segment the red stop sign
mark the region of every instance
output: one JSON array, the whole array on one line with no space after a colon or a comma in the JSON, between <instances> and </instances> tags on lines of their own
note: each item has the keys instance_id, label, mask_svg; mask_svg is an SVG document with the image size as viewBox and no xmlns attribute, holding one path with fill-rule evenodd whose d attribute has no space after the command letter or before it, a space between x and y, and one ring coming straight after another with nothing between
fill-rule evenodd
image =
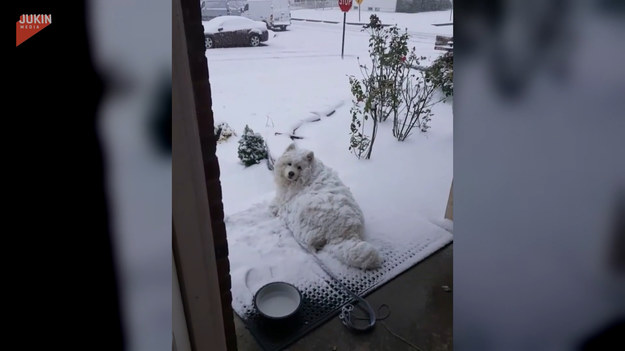
<instances>
[{"instance_id":1,"label":"red stop sign","mask_svg":"<svg viewBox=\"0 0 625 351\"><path fill-rule=\"evenodd\" d=\"M352 5L352 0L338 0L338 4L340 8L343 12L347 12L351 9Z\"/></svg>"}]
</instances>

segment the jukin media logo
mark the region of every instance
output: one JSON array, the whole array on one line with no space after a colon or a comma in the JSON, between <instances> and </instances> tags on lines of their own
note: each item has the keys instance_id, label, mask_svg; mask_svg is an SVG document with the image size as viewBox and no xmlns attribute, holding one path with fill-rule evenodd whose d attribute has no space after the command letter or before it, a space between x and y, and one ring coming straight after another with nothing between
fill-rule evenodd
<instances>
[{"instance_id":1,"label":"jukin media logo","mask_svg":"<svg viewBox=\"0 0 625 351\"><path fill-rule=\"evenodd\" d=\"M40 31L48 26L52 23L52 14L24 14L20 16L20 20L16 24L16 47L39 32Z\"/></svg>"}]
</instances>

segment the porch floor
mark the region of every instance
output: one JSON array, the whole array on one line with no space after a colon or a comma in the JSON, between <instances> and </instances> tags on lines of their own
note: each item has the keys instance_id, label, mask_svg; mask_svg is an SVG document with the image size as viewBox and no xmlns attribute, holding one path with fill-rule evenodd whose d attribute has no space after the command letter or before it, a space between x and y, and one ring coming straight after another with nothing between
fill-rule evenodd
<instances>
[{"instance_id":1,"label":"porch floor","mask_svg":"<svg viewBox=\"0 0 625 351\"><path fill-rule=\"evenodd\" d=\"M378 322L370 333L362 334L354 334L342 325L338 317L334 317L287 348L292 351L319 351L402 350L416 350L387 330L385 325L393 332L425 351L437 351L452 350L452 309L453 292L443 286L453 289L453 243L452 243L423 260L374 292L367 296L367 300L375 310L382 304L388 305L392 314L382 322ZM262 350L239 317L235 314L235 323L238 351L253 351Z\"/></svg>"}]
</instances>

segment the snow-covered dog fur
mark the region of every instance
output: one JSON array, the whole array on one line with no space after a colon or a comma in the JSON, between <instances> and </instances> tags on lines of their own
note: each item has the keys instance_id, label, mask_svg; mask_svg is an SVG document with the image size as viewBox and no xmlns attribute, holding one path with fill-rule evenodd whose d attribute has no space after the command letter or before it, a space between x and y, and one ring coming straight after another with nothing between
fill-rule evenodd
<instances>
[{"instance_id":1,"label":"snow-covered dog fur","mask_svg":"<svg viewBox=\"0 0 625 351\"><path fill-rule=\"evenodd\" d=\"M297 148L295 144L291 144L274 165L274 174L277 187L276 196L270 205L272 213L282 218L297 240L306 245L313 252L322 249L329 252L345 264L362 269L372 269L380 266L381 258L375 247L362 239L364 224L364 216L348 187L344 185L334 171L315 158L312 151Z\"/></svg>"}]
</instances>

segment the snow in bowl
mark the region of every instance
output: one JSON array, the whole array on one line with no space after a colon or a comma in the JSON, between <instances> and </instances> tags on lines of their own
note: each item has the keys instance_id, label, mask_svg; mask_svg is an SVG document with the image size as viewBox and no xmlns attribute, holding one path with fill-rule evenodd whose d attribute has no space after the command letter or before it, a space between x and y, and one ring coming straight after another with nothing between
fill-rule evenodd
<instances>
[{"instance_id":1,"label":"snow in bowl","mask_svg":"<svg viewBox=\"0 0 625 351\"><path fill-rule=\"evenodd\" d=\"M258 290L254 299L254 302L259 313L265 317L272 319L283 319L294 315L298 310L301 304L301 294L293 285L282 282L274 282L265 285Z\"/></svg>"}]
</instances>

